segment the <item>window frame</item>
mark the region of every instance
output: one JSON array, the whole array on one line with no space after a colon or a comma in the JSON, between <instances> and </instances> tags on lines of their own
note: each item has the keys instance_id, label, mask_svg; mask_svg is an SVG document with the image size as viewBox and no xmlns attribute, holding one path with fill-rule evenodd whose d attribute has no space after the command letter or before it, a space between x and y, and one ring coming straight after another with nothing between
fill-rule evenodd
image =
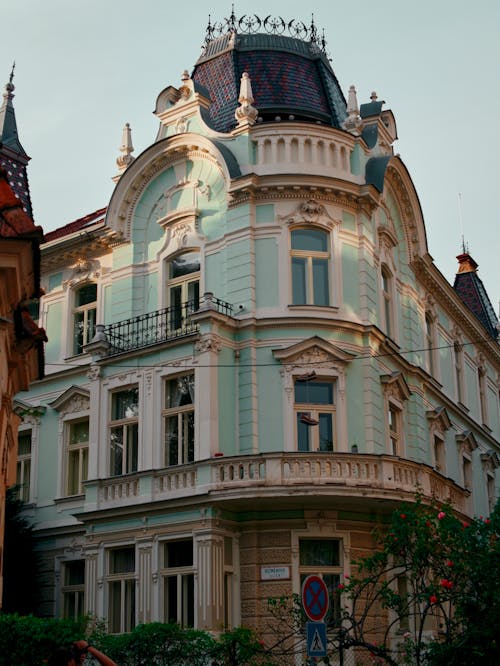
<instances>
[{"instance_id":1,"label":"window frame","mask_svg":"<svg viewBox=\"0 0 500 666\"><path fill-rule=\"evenodd\" d=\"M161 411L164 447L163 448L163 465L166 467L193 463L196 459L196 395L195 372L191 372L174 375L168 375L163 378L162 410ZM182 380L187 380L191 401L189 404L170 407L166 407L167 387L167 383ZM167 434L168 430L167 421L177 415L177 431L178 435L177 446L177 463L170 463L170 448L167 443ZM184 419L186 415L189 420L189 414L192 414L192 443L178 440L184 435ZM188 436L189 434L189 423L188 425Z\"/></svg>"},{"instance_id":2,"label":"window frame","mask_svg":"<svg viewBox=\"0 0 500 666\"><path fill-rule=\"evenodd\" d=\"M74 497L84 494L83 484L88 478L89 465L90 435L90 419L88 415L82 417L64 421L64 468L63 495L66 497ZM79 492L75 493L70 493L69 485L70 481L70 454L76 450L78 451L78 486ZM72 426L85 422L88 424L88 438L86 442L79 442L75 444L71 444L71 432ZM82 475L83 469L83 465L82 458L86 450L86 471Z\"/></svg>"},{"instance_id":3,"label":"window frame","mask_svg":"<svg viewBox=\"0 0 500 666\"><path fill-rule=\"evenodd\" d=\"M196 603L197 595L196 586L195 541L192 535L178 535L160 542L161 552L159 575L161 580L161 612L164 623L170 623L168 604L169 600L167 591L168 579L175 579L176 591L176 599L175 622L184 628L191 626L188 622L192 617L192 626L196 627ZM166 562L166 554L168 546L189 541L191 545L191 563L177 566L169 566Z\"/></svg>"},{"instance_id":4,"label":"window frame","mask_svg":"<svg viewBox=\"0 0 500 666\"><path fill-rule=\"evenodd\" d=\"M99 285L93 281L86 281L74 285L71 291L71 326L70 341L71 345L70 356L78 356L85 353L83 349L86 345L90 343L95 333L95 328L97 323L98 301L98 297ZM76 305L77 297L78 293L83 289L91 285L95 286L95 300L79 306ZM83 313L82 336L82 340L81 344L77 341L78 337L76 333L77 324L76 317ZM89 316L93 311L93 323L88 321Z\"/></svg>"},{"instance_id":5,"label":"window frame","mask_svg":"<svg viewBox=\"0 0 500 666\"><path fill-rule=\"evenodd\" d=\"M60 595L61 599L60 616L64 618L72 619L76 620L85 614L85 559L80 559L62 560L60 563L61 568L60 575L61 582ZM66 582L66 573L69 567L77 562L83 564L83 583L71 584ZM71 615L67 612L67 600L72 598L75 600L73 604L75 609L81 608L81 613L77 612Z\"/></svg>"},{"instance_id":6,"label":"window frame","mask_svg":"<svg viewBox=\"0 0 500 666\"><path fill-rule=\"evenodd\" d=\"M382 317L383 327L387 336L395 341L396 338L396 327L395 304L395 278L393 272L387 263L382 263L380 270L380 291L382 302Z\"/></svg>"},{"instance_id":7,"label":"window frame","mask_svg":"<svg viewBox=\"0 0 500 666\"><path fill-rule=\"evenodd\" d=\"M111 547L106 550L106 577L107 609L108 629L109 633L117 634L129 632L137 625L137 602L138 600L136 592L137 570L137 555L135 545L125 544L124 545ZM119 551L133 551L134 557L134 570L116 572L112 570L112 555ZM119 610L119 629L115 632L115 618L113 617L115 609L115 604ZM116 602L113 597L115 588L119 590L119 602ZM115 586L119 582L119 589Z\"/></svg>"},{"instance_id":8,"label":"window frame","mask_svg":"<svg viewBox=\"0 0 500 666\"><path fill-rule=\"evenodd\" d=\"M16 482L18 489L17 496L22 502L27 504L33 502L33 494L34 440L34 433L32 427L18 428L17 439ZM20 437L26 437L29 433L30 447L29 454L20 454L19 449ZM28 483L25 482L26 468L28 468Z\"/></svg>"},{"instance_id":9,"label":"window frame","mask_svg":"<svg viewBox=\"0 0 500 666\"><path fill-rule=\"evenodd\" d=\"M301 225L290 228L289 233L289 257L290 303L294 306L306 306L327 307L331 306L333 301L332 268L333 260L331 230L318 225L310 226ZM312 250L293 248L293 234L305 230L320 232L324 235L326 250ZM314 263L314 259L319 260L326 261L327 271L327 279L326 283L328 288L327 299L327 303L317 303L315 296ZM294 275L293 266L294 258L305 260L304 284L302 285L305 295L305 302L297 302L294 292Z\"/></svg>"},{"instance_id":10,"label":"window frame","mask_svg":"<svg viewBox=\"0 0 500 666\"><path fill-rule=\"evenodd\" d=\"M108 453L109 475L115 477L138 472L139 470L139 453L140 431L139 433L141 402L141 394L138 384L130 384L130 385L112 389L109 393L109 404L107 433ZM114 397L121 393L127 392L135 389L137 393L137 414L130 417L126 417L117 419L112 419L113 402ZM122 430L122 450L121 473L115 473L116 465L116 460L113 454L112 437L112 430ZM130 429L132 434L132 448L131 455L129 455L129 446L128 439ZM129 463L130 456L133 460ZM135 460L135 469L134 466L134 458ZM123 444L126 440L127 444Z\"/></svg>"},{"instance_id":11,"label":"window frame","mask_svg":"<svg viewBox=\"0 0 500 666\"><path fill-rule=\"evenodd\" d=\"M296 452L307 452L311 453L326 452L332 453L338 449L337 442L337 425L336 421L337 407L336 401L337 393L337 384L334 378L323 378L320 374L311 380L301 381L299 377L295 376L293 385L294 393L294 400L293 409L294 413L295 445ZM297 384L304 386L307 394L310 384L314 385L327 384L331 385L332 403L297 402ZM332 437L331 448L325 449L321 449L321 417L325 415L330 415L331 419L331 433ZM302 429L300 423L303 415L308 415L313 420L319 421L317 425L306 425ZM301 432L307 433L307 448L300 448Z\"/></svg>"},{"instance_id":12,"label":"window frame","mask_svg":"<svg viewBox=\"0 0 500 666\"><path fill-rule=\"evenodd\" d=\"M189 322L189 315L199 309L201 293L201 248L186 248L169 256L166 260L166 304L169 309L169 318L168 327L171 331L181 329ZM198 270L175 277L171 277L171 273L172 263L182 255L197 254L199 258L199 266ZM180 299L178 304L172 303L172 290L180 288ZM195 290L195 295L189 299L189 290L192 285L196 285Z\"/></svg>"}]
</instances>

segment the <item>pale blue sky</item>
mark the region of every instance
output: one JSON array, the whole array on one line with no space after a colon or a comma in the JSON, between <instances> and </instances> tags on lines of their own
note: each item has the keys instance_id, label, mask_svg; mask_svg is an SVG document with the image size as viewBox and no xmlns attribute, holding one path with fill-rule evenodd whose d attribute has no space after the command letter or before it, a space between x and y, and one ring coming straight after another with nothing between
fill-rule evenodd
<instances>
[{"instance_id":1,"label":"pale blue sky","mask_svg":"<svg viewBox=\"0 0 500 666\"><path fill-rule=\"evenodd\" d=\"M309 22L313 10L317 27L324 29L335 73L346 95L350 84L356 84L359 103L366 102L374 89L395 115L400 139L395 144L415 183L426 222L429 250L441 272L452 283L460 249L461 230L458 200L461 192L464 235L496 312L500 297L498 180L500 144L497 116L500 105L500 2L496 0L422 0L413 3L408 0L318 0L314 3L281 0L272 3L256 0L235 3L235 14L254 13L263 18L270 13ZM191 70L200 52L210 11L214 21L230 15L231 3L222 1L173 3L169 0L27 0L3 1L0 6L0 84L7 82L13 59L16 63L14 101L21 142L31 158L29 174L35 221L48 231L106 205L112 190L122 126L131 123L136 156L154 140L158 124L152 114L157 94L168 85L178 86L183 69Z\"/></svg>"}]
</instances>

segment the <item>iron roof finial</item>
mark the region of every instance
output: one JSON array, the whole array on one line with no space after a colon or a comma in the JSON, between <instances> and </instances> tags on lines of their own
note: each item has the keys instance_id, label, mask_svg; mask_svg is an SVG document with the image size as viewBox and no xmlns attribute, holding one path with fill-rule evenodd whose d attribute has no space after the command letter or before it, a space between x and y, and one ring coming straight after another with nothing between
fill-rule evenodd
<instances>
[{"instance_id":1,"label":"iron roof finial","mask_svg":"<svg viewBox=\"0 0 500 666\"><path fill-rule=\"evenodd\" d=\"M318 38L317 29L314 20L314 16L313 12L311 16L310 35L310 41L316 44L318 42Z\"/></svg>"},{"instance_id":2,"label":"iron roof finial","mask_svg":"<svg viewBox=\"0 0 500 666\"><path fill-rule=\"evenodd\" d=\"M11 85L14 77L14 73L15 67L16 65L14 60L12 67L9 79L9 82Z\"/></svg>"},{"instance_id":3,"label":"iron roof finial","mask_svg":"<svg viewBox=\"0 0 500 666\"><path fill-rule=\"evenodd\" d=\"M234 10L234 2L232 5L231 14L228 23L229 31L234 32L236 31L236 16Z\"/></svg>"}]
</instances>

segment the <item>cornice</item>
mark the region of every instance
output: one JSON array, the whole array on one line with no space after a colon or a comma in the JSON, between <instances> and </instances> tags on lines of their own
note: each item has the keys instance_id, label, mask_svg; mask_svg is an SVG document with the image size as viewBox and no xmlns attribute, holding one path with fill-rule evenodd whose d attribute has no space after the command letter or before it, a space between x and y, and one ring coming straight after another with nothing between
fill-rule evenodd
<instances>
[{"instance_id":1,"label":"cornice","mask_svg":"<svg viewBox=\"0 0 500 666\"><path fill-rule=\"evenodd\" d=\"M90 259L111 251L111 249L122 242L113 231L107 228L102 228L93 232L88 232L82 231L68 238L61 238L60 242L54 242L48 247L41 246L41 265L42 273L50 272L61 267L65 267L69 264L73 264L82 259Z\"/></svg>"},{"instance_id":2,"label":"cornice","mask_svg":"<svg viewBox=\"0 0 500 666\"><path fill-rule=\"evenodd\" d=\"M295 174L286 174L259 176L255 174L249 174L232 180L228 192L229 200L228 205L229 209L251 202L256 203L283 200L314 199L338 205L344 208L348 208L356 212L364 211L369 215L379 205L380 195L373 186L324 177Z\"/></svg>"}]
</instances>

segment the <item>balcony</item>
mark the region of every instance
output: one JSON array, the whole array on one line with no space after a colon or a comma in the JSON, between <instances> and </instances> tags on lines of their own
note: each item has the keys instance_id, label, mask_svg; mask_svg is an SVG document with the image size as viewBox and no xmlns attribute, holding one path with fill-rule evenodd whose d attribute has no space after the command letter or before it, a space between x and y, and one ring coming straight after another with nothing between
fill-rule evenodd
<instances>
[{"instance_id":1,"label":"balcony","mask_svg":"<svg viewBox=\"0 0 500 666\"><path fill-rule=\"evenodd\" d=\"M170 500L190 500L195 496L209 495L211 500L238 503L272 498L278 500L309 497L315 503L326 497L333 502L338 497L340 505L345 507L346 500L366 504L366 501L385 500L396 502L412 499L418 490L426 498L434 497L439 501L450 501L458 511L466 514L468 493L451 480L443 477L429 466L387 455L336 453L273 453L253 456L219 457L186 465L87 482L85 510L90 511Z\"/></svg>"},{"instance_id":2,"label":"balcony","mask_svg":"<svg viewBox=\"0 0 500 666\"><path fill-rule=\"evenodd\" d=\"M199 329L199 324L193 320L193 315L198 312L212 310L227 316L231 315L232 309L231 305L215 297L210 293L205 293L201 299L193 299L184 303L148 313L107 325L98 326L96 335L85 351L97 343L107 345L106 357L149 347L171 340L197 333Z\"/></svg>"}]
</instances>

